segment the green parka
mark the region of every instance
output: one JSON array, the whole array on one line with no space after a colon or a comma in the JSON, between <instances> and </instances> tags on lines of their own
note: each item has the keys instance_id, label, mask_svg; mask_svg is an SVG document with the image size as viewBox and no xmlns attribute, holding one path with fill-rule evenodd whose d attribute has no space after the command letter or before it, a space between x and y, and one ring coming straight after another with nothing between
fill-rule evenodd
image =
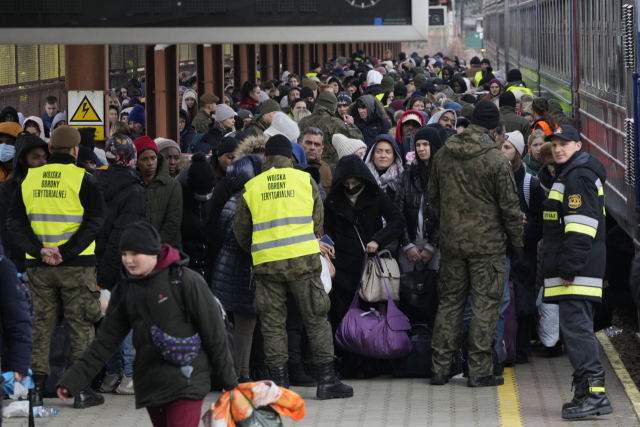
<instances>
[{"instance_id":1,"label":"green parka","mask_svg":"<svg viewBox=\"0 0 640 427\"><path fill-rule=\"evenodd\" d=\"M151 224L159 233L163 244L169 244L176 248L180 248L181 244L181 231L183 203L182 191L180 183L169 175L169 170L166 161L163 156L159 155L156 175L152 181L147 185L147 199L149 219Z\"/></svg>"},{"instance_id":2,"label":"green parka","mask_svg":"<svg viewBox=\"0 0 640 427\"><path fill-rule=\"evenodd\" d=\"M513 107L503 106L499 107L500 115L500 119L504 122L505 126L506 132L511 132L518 131L522 134L524 139L525 145L527 144L528 138L531 134L532 130L530 125L527 119L523 117L518 115Z\"/></svg>"}]
</instances>

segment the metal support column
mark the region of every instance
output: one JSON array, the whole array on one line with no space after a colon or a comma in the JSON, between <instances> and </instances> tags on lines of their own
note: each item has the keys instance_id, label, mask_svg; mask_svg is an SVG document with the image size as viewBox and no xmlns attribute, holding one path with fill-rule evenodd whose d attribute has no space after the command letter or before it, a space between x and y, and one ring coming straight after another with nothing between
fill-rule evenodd
<instances>
[{"instance_id":1,"label":"metal support column","mask_svg":"<svg viewBox=\"0 0 640 427\"><path fill-rule=\"evenodd\" d=\"M234 87L241 88L245 81L249 81L253 83L257 83L256 64L256 49L254 44L247 45L245 44L233 46L234 58Z\"/></svg>"},{"instance_id":2,"label":"metal support column","mask_svg":"<svg viewBox=\"0 0 640 427\"><path fill-rule=\"evenodd\" d=\"M259 50L260 48L260 61L261 81L265 81L272 80L279 74L275 68L280 66L274 61L274 45L277 49L278 45L268 44L261 44Z\"/></svg>"},{"instance_id":3,"label":"metal support column","mask_svg":"<svg viewBox=\"0 0 640 427\"><path fill-rule=\"evenodd\" d=\"M309 72L310 63L312 62L311 45L307 43L301 45L301 51L300 72L301 76Z\"/></svg>"},{"instance_id":4,"label":"metal support column","mask_svg":"<svg viewBox=\"0 0 640 427\"><path fill-rule=\"evenodd\" d=\"M178 121L178 74L179 64L178 45L145 45L146 115L146 135L154 139L160 137L167 138L179 142Z\"/></svg>"},{"instance_id":5,"label":"metal support column","mask_svg":"<svg viewBox=\"0 0 640 427\"><path fill-rule=\"evenodd\" d=\"M324 69L324 66L327 61L328 56L327 55L327 44L317 44L316 47L316 59L315 59Z\"/></svg>"},{"instance_id":6,"label":"metal support column","mask_svg":"<svg viewBox=\"0 0 640 427\"><path fill-rule=\"evenodd\" d=\"M300 65L302 60L300 58L302 49L300 43L291 45L291 55L289 61L291 64L290 72L299 75L301 75Z\"/></svg>"},{"instance_id":7,"label":"metal support column","mask_svg":"<svg viewBox=\"0 0 640 427\"><path fill-rule=\"evenodd\" d=\"M198 79L197 80L198 94L213 93L213 54L211 45L196 45L196 67Z\"/></svg>"},{"instance_id":8,"label":"metal support column","mask_svg":"<svg viewBox=\"0 0 640 427\"><path fill-rule=\"evenodd\" d=\"M222 99L225 87L225 83L224 58L224 45L220 44L213 44L212 47L212 93Z\"/></svg>"}]
</instances>

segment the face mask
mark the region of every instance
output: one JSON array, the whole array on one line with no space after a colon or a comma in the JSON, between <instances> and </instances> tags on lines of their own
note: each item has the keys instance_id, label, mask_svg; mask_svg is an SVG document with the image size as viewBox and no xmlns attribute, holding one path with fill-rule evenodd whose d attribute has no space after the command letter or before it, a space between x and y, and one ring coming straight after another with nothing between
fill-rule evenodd
<instances>
[{"instance_id":1,"label":"face mask","mask_svg":"<svg viewBox=\"0 0 640 427\"><path fill-rule=\"evenodd\" d=\"M345 187L344 191L349 195L354 195L356 194L362 189L363 185L362 183L359 184L351 188L347 188Z\"/></svg>"},{"instance_id":2,"label":"face mask","mask_svg":"<svg viewBox=\"0 0 640 427\"><path fill-rule=\"evenodd\" d=\"M214 193L209 193L211 194L204 195L194 194L195 199L200 202L205 202L211 199L213 194Z\"/></svg>"},{"instance_id":3,"label":"face mask","mask_svg":"<svg viewBox=\"0 0 640 427\"><path fill-rule=\"evenodd\" d=\"M15 152L15 147L11 145L4 144L0 144L0 161L3 162L7 162L14 158Z\"/></svg>"}]
</instances>

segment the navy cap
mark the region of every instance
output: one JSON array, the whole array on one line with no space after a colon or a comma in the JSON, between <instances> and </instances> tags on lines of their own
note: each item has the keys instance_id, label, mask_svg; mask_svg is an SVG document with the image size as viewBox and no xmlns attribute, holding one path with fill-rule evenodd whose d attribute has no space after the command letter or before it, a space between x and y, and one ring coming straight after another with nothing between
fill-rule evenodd
<instances>
[{"instance_id":1,"label":"navy cap","mask_svg":"<svg viewBox=\"0 0 640 427\"><path fill-rule=\"evenodd\" d=\"M553 136L558 137L568 141L573 141L577 142L581 140L579 135L577 131L573 126L567 125L559 125L550 135L546 136L545 141L550 141Z\"/></svg>"}]
</instances>

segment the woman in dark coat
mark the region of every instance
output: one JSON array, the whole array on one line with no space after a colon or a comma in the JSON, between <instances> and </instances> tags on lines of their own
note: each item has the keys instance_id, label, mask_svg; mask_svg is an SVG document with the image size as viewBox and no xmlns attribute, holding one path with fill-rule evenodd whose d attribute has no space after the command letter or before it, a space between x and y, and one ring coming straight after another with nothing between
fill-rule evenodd
<instances>
[{"instance_id":1,"label":"woman in dark coat","mask_svg":"<svg viewBox=\"0 0 640 427\"><path fill-rule=\"evenodd\" d=\"M376 98L371 95L363 95L354 102L351 113L354 123L362 133L364 137L364 141L369 149L372 145L374 140L378 135L387 133L391 128L391 123L385 117L382 107L376 102Z\"/></svg>"},{"instance_id":2,"label":"woman in dark coat","mask_svg":"<svg viewBox=\"0 0 640 427\"><path fill-rule=\"evenodd\" d=\"M256 322L256 316L253 303L255 291L251 278L252 257L240 247L233 231L238 198L246 183L260 173L263 161L256 155L249 155L232 163L227 170L226 181L232 195L225 205L220 215L219 228L222 233L221 239L224 243L217 258L210 287L215 296L219 299L226 310L234 313L235 326L234 333L236 348L236 372L240 382L251 382L249 375L249 363L253 335Z\"/></svg>"},{"instance_id":3,"label":"woman in dark coat","mask_svg":"<svg viewBox=\"0 0 640 427\"><path fill-rule=\"evenodd\" d=\"M366 166L370 171L375 180L381 189L385 191L389 198L394 201L399 181L404 169L403 166L403 159L398 145L393 137L387 134L383 134L375 138L373 143L369 148L364 162Z\"/></svg>"},{"instance_id":4,"label":"woman in dark coat","mask_svg":"<svg viewBox=\"0 0 640 427\"><path fill-rule=\"evenodd\" d=\"M373 176L362 160L356 155L349 155L340 159L335 170L331 190L325 202L325 214L324 231L334 242L335 257L332 261L337 272L333 280L333 292L334 326L338 325L346 314L361 280L363 256L366 246L368 252L387 246L398 238L404 230L405 224L402 214L385 192L381 190ZM361 358L361 366L358 370L358 358L354 355L343 351L342 378L352 377L357 374L361 378L372 377L379 375L377 364L371 359Z\"/></svg>"},{"instance_id":5,"label":"woman in dark coat","mask_svg":"<svg viewBox=\"0 0 640 427\"><path fill-rule=\"evenodd\" d=\"M402 249L399 253L398 262L402 272L410 272L415 270L438 269L440 230L439 223L434 210L429 203L428 182L430 161L441 146L441 140L439 132L432 127L422 127L416 134L414 139L416 148L415 157L410 166L405 169L400 180L395 199L395 204L403 214L407 226L399 239Z\"/></svg>"},{"instance_id":6,"label":"woman in dark coat","mask_svg":"<svg viewBox=\"0 0 640 427\"><path fill-rule=\"evenodd\" d=\"M546 195L538 179L527 173L521 156L524 151L524 139L519 131L507 133L509 138L505 140L502 150L511 163L517 187L521 210L524 215L524 256L522 261L518 263L512 263L509 275L510 280L513 281L516 298L516 314L518 326L516 337L516 364L527 363L531 353L530 341L533 318L536 313L536 298L535 289L537 266L537 246L543 235L543 203L546 199Z\"/></svg>"}]
</instances>

